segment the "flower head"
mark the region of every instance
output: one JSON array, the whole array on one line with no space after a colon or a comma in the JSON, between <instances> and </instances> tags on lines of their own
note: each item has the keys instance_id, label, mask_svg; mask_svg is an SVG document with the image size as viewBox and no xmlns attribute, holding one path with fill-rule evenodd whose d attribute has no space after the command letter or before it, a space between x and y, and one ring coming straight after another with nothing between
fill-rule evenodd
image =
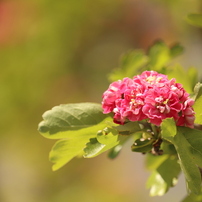
<instances>
[{"instance_id":1,"label":"flower head","mask_svg":"<svg viewBox=\"0 0 202 202\"><path fill-rule=\"evenodd\" d=\"M114 122L121 124L123 124L128 121L140 121L146 118L149 122L159 126L163 119L169 118L173 117L177 125L181 126L194 127L195 114L192 107L194 101L189 98L189 94L185 91L181 84L175 82L175 79L169 80L166 75L160 74L154 71L145 71L140 75L134 76L134 79L126 78L112 83L106 91L104 92L103 97L102 106L104 110L104 113L114 113Z\"/></svg>"}]
</instances>

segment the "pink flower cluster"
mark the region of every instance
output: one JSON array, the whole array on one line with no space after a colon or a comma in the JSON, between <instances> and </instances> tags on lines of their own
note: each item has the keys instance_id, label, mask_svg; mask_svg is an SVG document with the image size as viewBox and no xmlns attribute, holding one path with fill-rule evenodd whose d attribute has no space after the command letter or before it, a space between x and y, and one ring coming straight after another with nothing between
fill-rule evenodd
<instances>
[{"instance_id":1,"label":"pink flower cluster","mask_svg":"<svg viewBox=\"0 0 202 202\"><path fill-rule=\"evenodd\" d=\"M103 97L102 105L105 114L112 112L114 113L114 122L119 124L123 124L129 121L140 121L146 119L151 123L159 126L163 119L169 118L173 117L176 122L176 125L180 126L184 126L192 128L194 127L195 114L192 107L194 100L190 99L188 93L184 89L182 85L178 83L173 79L169 80L166 75L160 74L154 71L145 71L140 75L134 76L134 79L127 78L111 83L108 89L104 92Z\"/></svg>"}]
</instances>

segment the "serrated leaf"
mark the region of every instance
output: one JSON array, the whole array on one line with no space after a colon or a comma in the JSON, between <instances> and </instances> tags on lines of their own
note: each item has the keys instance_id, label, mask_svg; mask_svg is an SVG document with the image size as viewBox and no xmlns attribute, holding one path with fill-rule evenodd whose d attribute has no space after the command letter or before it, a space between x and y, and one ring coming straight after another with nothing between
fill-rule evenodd
<instances>
[{"instance_id":1,"label":"serrated leaf","mask_svg":"<svg viewBox=\"0 0 202 202\"><path fill-rule=\"evenodd\" d=\"M197 165L197 160L196 162L195 157L193 154L193 149L197 151L198 150L194 148L194 145L190 145L186 138L185 138L183 134L179 129L178 132L176 136L174 138L174 142L173 142L177 151L179 157L179 161L181 166L181 168L184 174L188 185L188 189L192 192L196 194L200 193L201 183L201 175L199 171L199 169ZM190 136L192 135L191 133Z\"/></svg>"},{"instance_id":2,"label":"serrated leaf","mask_svg":"<svg viewBox=\"0 0 202 202\"><path fill-rule=\"evenodd\" d=\"M125 54L121 59L121 63L120 67L114 70L108 77L110 81L115 81L121 79L125 78L123 77L127 77L131 78L135 75L136 75L140 68L147 63L148 59L148 58L142 50L134 50L136 51L131 51Z\"/></svg>"},{"instance_id":3,"label":"serrated leaf","mask_svg":"<svg viewBox=\"0 0 202 202\"><path fill-rule=\"evenodd\" d=\"M100 131L97 133L97 137L89 142L90 143L87 143L85 148L84 149L84 157L87 158L91 158L96 156L114 147L119 144L118 133L119 132L111 128L105 128L104 130ZM107 134L106 132L107 129Z\"/></svg>"},{"instance_id":4,"label":"serrated leaf","mask_svg":"<svg viewBox=\"0 0 202 202\"><path fill-rule=\"evenodd\" d=\"M73 104L69 104L57 106L48 111L43 114L43 117L44 121L42 121L39 125L38 129L39 131L44 137L52 139L56 139L67 138L74 136L72 135L78 136L77 135L82 135L82 133L78 133L77 134L77 130L79 130L92 127L98 124L104 120L108 116L104 114L101 105L96 103L77 103Z\"/></svg>"},{"instance_id":5,"label":"serrated leaf","mask_svg":"<svg viewBox=\"0 0 202 202\"><path fill-rule=\"evenodd\" d=\"M108 118L102 122L101 123L94 126L82 129L76 131L72 131L71 134L68 134L68 139L60 140L56 142L51 151L49 157L50 161L54 163L53 167L52 168L54 171L57 170L67 163L73 158L77 156L82 155L84 154L83 150L86 146L86 144L89 140L91 138L95 138L98 130L99 130L106 127Z\"/></svg>"},{"instance_id":6,"label":"serrated leaf","mask_svg":"<svg viewBox=\"0 0 202 202\"><path fill-rule=\"evenodd\" d=\"M147 182L147 187L150 188L150 195L153 196L157 196L155 195L161 196L165 194L169 189L169 188L173 186L177 183L177 179L180 172L180 167L178 163L177 162L177 158L174 156L164 155L160 158L156 157L161 160L159 162L157 165L159 165L153 171Z\"/></svg>"},{"instance_id":7,"label":"serrated leaf","mask_svg":"<svg viewBox=\"0 0 202 202\"><path fill-rule=\"evenodd\" d=\"M189 14L186 19L189 24L199 27L202 27L202 14Z\"/></svg>"},{"instance_id":8,"label":"serrated leaf","mask_svg":"<svg viewBox=\"0 0 202 202\"><path fill-rule=\"evenodd\" d=\"M96 137L97 131L98 131L108 126L108 122L112 122L112 118L103 114L102 112L102 108L100 104L92 103L77 103L75 104L69 104L57 106L50 110L44 113L43 118L45 119L39 125L39 131L44 137L52 139L59 139L63 138L65 140L60 140L56 142L51 151L49 157L50 161L54 163L52 169L55 170L59 169L73 158L82 154L86 144L90 138Z\"/></svg>"},{"instance_id":9,"label":"serrated leaf","mask_svg":"<svg viewBox=\"0 0 202 202\"><path fill-rule=\"evenodd\" d=\"M175 136L177 132L175 120L174 122L173 118L166 118L168 119L164 119L161 124L161 134L163 138L169 141Z\"/></svg>"},{"instance_id":10,"label":"serrated leaf","mask_svg":"<svg viewBox=\"0 0 202 202\"><path fill-rule=\"evenodd\" d=\"M193 106L193 108L196 114L195 115L195 123L198 124L202 124L202 111L201 106L202 100L202 96L200 96L195 102Z\"/></svg>"}]
</instances>

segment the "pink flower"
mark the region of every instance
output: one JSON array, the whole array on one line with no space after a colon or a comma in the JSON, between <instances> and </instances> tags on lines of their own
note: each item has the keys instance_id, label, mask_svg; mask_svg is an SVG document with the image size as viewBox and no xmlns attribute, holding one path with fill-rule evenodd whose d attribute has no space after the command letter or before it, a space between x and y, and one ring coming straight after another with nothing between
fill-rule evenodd
<instances>
[{"instance_id":1,"label":"pink flower","mask_svg":"<svg viewBox=\"0 0 202 202\"><path fill-rule=\"evenodd\" d=\"M146 86L149 87L153 87L155 85L162 86L167 82L169 81L166 75L160 74L154 71L145 71L140 75L134 76L133 80L136 82L141 83L141 84Z\"/></svg>"},{"instance_id":2,"label":"pink flower","mask_svg":"<svg viewBox=\"0 0 202 202\"><path fill-rule=\"evenodd\" d=\"M120 100L121 100L123 95L124 95L125 90L129 88L131 84L132 82L133 84L133 80L129 78L124 78L123 81L120 80L111 84L110 85L107 91L105 91L103 95L103 99L102 103L103 105L104 113L108 113L113 111L116 106L115 102L116 103Z\"/></svg>"},{"instance_id":3,"label":"pink flower","mask_svg":"<svg viewBox=\"0 0 202 202\"><path fill-rule=\"evenodd\" d=\"M187 99L184 103L181 115L177 122L177 125L180 126L186 126L192 128L194 127L194 123L195 117L194 115L195 113L192 107L192 106L194 103L195 102L191 99Z\"/></svg>"},{"instance_id":4,"label":"pink flower","mask_svg":"<svg viewBox=\"0 0 202 202\"><path fill-rule=\"evenodd\" d=\"M145 99L145 104L143 108L143 113L146 114L149 119L150 122L156 125L160 125L163 119L172 117L176 120L178 120L180 111L183 109L183 105L180 98L177 93L173 91L171 87L164 85L166 86L160 88L155 86L155 87L150 89L147 93L147 95Z\"/></svg>"},{"instance_id":5,"label":"pink flower","mask_svg":"<svg viewBox=\"0 0 202 202\"><path fill-rule=\"evenodd\" d=\"M112 112L115 114L114 117L114 122L118 123L123 124L128 120L133 121L138 121L147 118L146 115L143 114L141 109L144 104L143 99L144 101L143 92L144 92L143 85L136 83L131 79L127 78L125 78L121 81L113 82L109 87L107 91L104 92L103 97L102 105L104 110L104 113L108 113Z\"/></svg>"},{"instance_id":6,"label":"pink flower","mask_svg":"<svg viewBox=\"0 0 202 202\"><path fill-rule=\"evenodd\" d=\"M109 86L108 90L104 92L103 97L102 106L104 110L104 113L114 113L114 122L116 123L123 124L129 121L140 121L146 119L151 123L159 126L163 119L173 117L177 125L181 126L194 127L194 119L195 121L194 112L192 106L195 102L189 98L189 94L184 90L181 84L175 82L175 79L169 80L166 75L160 74L154 71L146 71L139 75L135 76L133 79L125 78L121 81L114 82Z\"/></svg>"}]
</instances>

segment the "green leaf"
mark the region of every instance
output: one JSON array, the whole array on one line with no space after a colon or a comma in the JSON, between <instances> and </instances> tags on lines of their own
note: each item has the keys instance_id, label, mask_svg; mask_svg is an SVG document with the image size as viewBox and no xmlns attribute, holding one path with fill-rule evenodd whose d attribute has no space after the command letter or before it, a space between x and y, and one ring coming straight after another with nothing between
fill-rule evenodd
<instances>
[{"instance_id":1,"label":"green leaf","mask_svg":"<svg viewBox=\"0 0 202 202\"><path fill-rule=\"evenodd\" d=\"M142 152L142 153L151 151L151 150L153 146L153 141L155 140L148 138L150 139L146 139L140 138L142 139L137 139L131 147L131 150L134 152Z\"/></svg>"},{"instance_id":2,"label":"green leaf","mask_svg":"<svg viewBox=\"0 0 202 202\"><path fill-rule=\"evenodd\" d=\"M191 93L193 93L194 87L195 87L197 82L198 82L198 72L196 68L195 67L192 67L188 68L187 72L187 76L189 80L189 81L192 91Z\"/></svg>"},{"instance_id":3,"label":"green leaf","mask_svg":"<svg viewBox=\"0 0 202 202\"><path fill-rule=\"evenodd\" d=\"M153 70L157 71L161 71L162 67L165 66L170 59L170 50L167 45L163 42L161 41L159 41L155 43L149 50L149 64L153 69Z\"/></svg>"},{"instance_id":4,"label":"green leaf","mask_svg":"<svg viewBox=\"0 0 202 202\"><path fill-rule=\"evenodd\" d=\"M101 143L107 145L109 145L110 144L118 141L118 131L112 128L106 127L106 128L102 130L102 133L101 131L97 133L97 140Z\"/></svg>"},{"instance_id":5,"label":"green leaf","mask_svg":"<svg viewBox=\"0 0 202 202\"><path fill-rule=\"evenodd\" d=\"M84 157L87 158L91 158L96 156L114 147L119 144L119 140L118 131L114 130L116 129L109 128L105 128L104 130L98 132L97 134L97 138L90 140L90 142L86 144L86 146L84 149Z\"/></svg>"},{"instance_id":6,"label":"green leaf","mask_svg":"<svg viewBox=\"0 0 202 202\"><path fill-rule=\"evenodd\" d=\"M129 122L123 125L114 126L115 129L119 131L119 134L124 135L128 135L132 134L141 130L140 126L138 122Z\"/></svg>"},{"instance_id":7,"label":"green leaf","mask_svg":"<svg viewBox=\"0 0 202 202\"><path fill-rule=\"evenodd\" d=\"M127 77L131 78L139 72L139 69L147 63L148 59L148 58L142 50L134 50L136 51L131 51L125 54L121 59L121 63L120 67L114 70L108 77L110 81L115 81L121 79L125 78L123 77Z\"/></svg>"},{"instance_id":8,"label":"green leaf","mask_svg":"<svg viewBox=\"0 0 202 202\"><path fill-rule=\"evenodd\" d=\"M173 118L166 118L168 119L164 119L161 124L161 134L163 138L169 141L175 136L177 132L175 120L174 122Z\"/></svg>"},{"instance_id":9,"label":"green leaf","mask_svg":"<svg viewBox=\"0 0 202 202\"><path fill-rule=\"evenodd\" d=\"M202 131L184 127L178 127L178 131L185 137L187 141L190 145L190 151L192 155L196 165L197 165L202 168L202 136Z\"/></svg>"},{"instance_id":10,"label":"green leaf","mask_svg":"<svg viewBox=\"0 0 202 202\"><path fill-rule=\"evenodd\" d=\"M182 54L184 50L184 49L180 44L177 44L173 45L170 49L170 57L173 58L177 56Z\"/></svg>"},{"instance_id":11,"label":"green leaf","mask_svg":"<svg viewBox=\"0 0 202 202\"><path fill-rule=\"evenodd\" d=\"M163 154L176 155L177 153L175 148L173 144L169 142L164 139L162 143L161 142L161 147L160 148L163 152Z\"/></svg>"},{"instance_id":12,"label":"green leaf","mask_svg":"<svg viewBox=\"0 0 202 202\"><path fill-rule=\"evenodd\" d=\"M199 83L199 82L195 85L194 90L194 95L191 97L196 101L200 96L201 98L202 92L202 83Z\"/></svg>"},{"instance_id":13,"label":"green leaf","mask_svg":"<svg viewBox=\"0 0 202 202\"><path fill-rule=\"evenodd\" d=\"M108 156L111 160L112 159L116 158L119 154L122 148L122 146L123 145L119 144L117 145L111 149L109 153L108 152Z\"/></svg>"},{"instance_id":14,"label":"green leaf","mask_svg":"<svg viewBox=\"0 0 202 202\"><path fill-rule=\"evenodd\" d=\"M150 196L161 196L165 194L167 189L166 183L165 182L162 177L157 171L153 171L149 178L148 179L147 184L147 188L150 188Z\"/></svg>"},{"instance_id":15,"label":"green leaf","mask_svg":"<svg viewBox=\"0 0 202 202\"><path fill-rule=\"evenodd\" d=\"M107 120L111 120L112 121L113 120L108 118L101 122L101 123L94 126L82 129L76 131L72 131L69 135L68 133L68 139L60 140L56 142L51 151L49 157L50 161L54 163L53 167L52 168L54 171L57 170L67 163L73 158L77 156L80 156L84 154L83 150L86 146L86 143L90 141L88 140L91 138L95 138L98 130L105 128L108 124Z\"/></svg>"},{"instance_id":16,"label":"green leaf","mask_svg":"<svg viewBox=\"0 0 202 202\"><path fill-rule=\"evenodd\" d=\"M193 108L196 114L195 115L195 123L198 124L202 124L202 111L201 106L202 100L202 96L200 96L195 102L193 106Z\"/></svg>"},{"instance_id":17,"label":"green leaf","mask_svg":"<svg viewBox=\"0 0 202 202\"><path fill-rule=\"evenodd\" d=\"M100 154L102 150L106 145L102 144L99 142L98 142L97 138L92 138L91 137L90 142L87 143L85 148L84 149L84 156L85 158L89 158L94 157Z\"/></svg>"},{"instance_id":18,"label":"green leaf","mask_svg":"<svg viewBox=\"0 0 202 202\"><path fill-rule=\"evenodd\" d=\"M194 81L195 83L196 78L196 74L195 75L194 71L196 72L196 70L192 68L191 68L186 71L183 67L178 64L176 65L168 68L171 70L167 72L167 75L169 79L175 78L177 83L178 83L182 84L185 89L188 93L192 93L193 92L193 88L195 84Z\"/></svg>"},{"instance_id":19,"label":"green leaf","mask_svg":"<svg viewBox=\"0 0 202 202\"><path fill-rule=\"evenodd\" d=\"M189 24L199 27L202 27L202 14L189 14L186 19Z\"/></svg>"},{"instance_id":20,"label":"green leaf","mask_svg":"<svg viewBox=\"0 0 202 202\"><path fill-rule=\"evenodd\" d=\"M178 162L178 158L175 157L177 156L168 156L170 157L160 165L157 169L158 172L162 177L166 183L167 186L167 190L165 191L168 191L168 188L174 186L176 184L178 176L181 170L180 166Z\"/></svg>"},{"instance_id":21,"label":"green leaf","mask_svg":"<svg viewBox=\"0 0 202 202\"><path fill-rule=\"evenodd\" d=\"M142 132L140 132L140 130L141 130L139 125L138 122L128 122L128 123L114 127L113 128L117 130L119 135L119 144L111 149L109 153L108 152L108 157L112 159L116 158L120 152L122 148L124 143L129 139L132 137L133 137L133 138L138 136L138 139L141 135L142 137ZM139 131L139 134L137 134L138 132ZM132 133L132 136L131 135Z\"/></svg>"},{"instance_id":22,"label":"green leaf","mask_svg":"<svg viewBox=\"0 0 202 202\"><path fill-rule=\"evenodd\" d=\"M182 132L185 129L181 129L180 131L180 126L177 134L174 138L174 145L177 151L179 157L179 161L181 166L181 168L184 174L188 185L188 189L192 192L196 194L200 193L201 183L201 175L198 168L197 163L198 161L194 158L196 158L195 153L197 153L197 155L200 155L200 152L197 147L196 149L195 146L196 142L194 140L195 144L190 144L191 142L193 143L193 140L189 139L190 142L186 139ZM190 133L188 134L191 136L194 134ZM187 130L186 134L188 132ZM199 157L202 158L202 156ZM192 152L195 151L197 152Z\"/></svg>"},{"instance_id":23,"label":"green leaf","mask_svg":"<svg viewBox=\"0 0 202 202\"><path fill-rule=\"evenodd\" d=\"M182 202L201 202L202 200L202 193L201 193L197 195L196 195L192 193L191 194L184 198Z\"/></svg>"},{"instance_id":24,"label":"green leaf","mask_svg":"<svg viewBox=\"0 0 202 202\"><path fill-rule=\"evenodd\" d=\"M49 157L50 161L55 164L52 166L52 170L55 171L62 167L72 159L77 156L81 155L83 153L83 149L85 146L85 145L89 138L89 134L86 138L77 138L66 140L61 140L57 141L50 152Z\"/></svg>"},{"instance_id":25,"label":"green leaf","mask_svg":"<svg viewBox=\"0 0 202 202\"><path fill-rule=\"evenodd\" d=\"M156 156L152 154L148 153L146 156L146 168L150 170L156 170L165 160L169 158L169 155L162 155Z\"/></svg>"},{"instance_id":26,"label":"green leaf","mask_svg":"<svg viewBox=\"0 0 202 202\"><path fill-rule=\"evenodd\" d=\"M57 106L48 111L43 114L43 119L45 120L41 122L38 129L39 131L44 137L52 139L56 139L67 138L74 136L82 135L82 133L78 133L77 130L87 129L96 125L103 121L108 116L103 114L103 112L102 108L100 104L92 103L77 103L73 104L69 104Z\"/></svg>"},{"instance_id":27,"label":"green leaf","mask_svg":"<svg viewBox=\"0 0 202 202\"><path fill-rule=\"evenodd\" d=\"M65 140L60 140L56 142L51 151L49 157L50 161L54 163L52 169L55 170L59 169L73 158L79 156L83 154L83 150L90 138L95 138L98 131L108 126L109 123L112 122L112 118L102 113L102 108L100 104L92 103L77 103L75 104L69 104L57 106L50 110L44 113L43 118L45 119L39 125L39 130L42 135L47 138L54 139L59 139L63 138Z\"/></svg>"},{"instance_id":28,"label":"green leaf","mask_svg":"<svg viewBox=\"0 0 202 202\"><path fill-rule=\"evenodd\" d=\"M139 74L146 70L152 70L157 71L160 73L166 73L167 71L166 65L175 57L179 55L183 52L183 48L180 44L176 44L170 48L162 41L157 41L150 47L148 55L146 55L144 51L140 50L137 50L131 51L125 54L121 59L121 63L120 67L112 71L108 78L111 82L119 80L125 78L123 77L127 77L131 78L138 74Z\"/></svg>"},{"instance_id":29,"label":"green leaf","mask_svg":"<svg viewBox=\"0 0 202 202\"><path fill-rule=\"evenodd\" d=\"M173 186L177 183L177 179L179 174L181 170L179 165L177 161L178 160L175 156L163 155L161 156L156 156L152 159L156 158L157 160L154 167L152 168L155 168L152 173L147 182L147 187L150 188L150 195L153 196L157 196L155 195L161 196L165 194L169 189L169 188Z\"/></svg>"},{"instance_id":30,"label":"green leaf","mask_svg":"<svg viewBox=\"0 0 202 202\"><path fill-rule=\"evenodd\" d=\"M176 44L171 47L169 47L162 41L157 41L149 50L149 59L150 59L148 63L147 69L157 71L161 73L167 74L167 69L166 67L171 60L172 59L177 56L181 54L183 54L182 53L184 49L180 44Z\"/></svg>"},{"instance_id":31,"label":"green leaf","mask_svg":"<svg viewBox=\"0 0 202 202\"><path fill-rule=\"evenodd\" d=\"M198 167L202 167L202 131L184 127L177 127L177 134L173 137L169 137L169 141L174 145L177 152L177 155L179 159L180 166L185 176L187 183L189 192L196 194L199 194L201 189L201 174ZM153 195L160 195L166 192L165 185L163 179L165 180L167 176L163 177L162 170L158 168L163 164L160 163L165 161L161 156L155 164L154 158L150 157L150 163L146 166L150 168L157 169L150 178L149 184L154 186L151 193ZM167 150L168 153L172 154L173 157L176 156L175 152L172 148L171 151ZM167 136L165 129L162 129L164 136L167 140ZM163 170L169 167L170 162L166 166L160 168L165 168ZM166 127L172 127L168 129L169 131L173 127L168 125L168 126ZM163 147L160 148L163 149ZM171 172L166 172L169 173ZM167 184L170 185L172 184Z\"/></svg>"}]
</instances>

